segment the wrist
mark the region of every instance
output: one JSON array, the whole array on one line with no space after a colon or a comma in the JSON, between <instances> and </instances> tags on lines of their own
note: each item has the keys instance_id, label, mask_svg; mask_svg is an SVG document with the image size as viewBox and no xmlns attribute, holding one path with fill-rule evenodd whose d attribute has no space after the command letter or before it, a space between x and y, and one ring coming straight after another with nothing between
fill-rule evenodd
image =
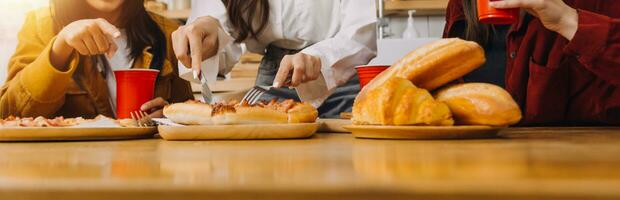
<instances>
[{"instance_id":1,"label":"wrist","mask_svg":"<svg viewBox=\"0 0 620 200\"><path fill-rule=\"evenodd\" d=\"M67 42L61 37L57 37L52 46L50 54L50 61L53 66L54 67L61 71L63 71L67 70L67 66L70 57L73 52L73 48L69 46Z\"/></svg>"},{"instance_id":2,"label":"wrist","mask_svg":"<svg viewBox=\"0 0 620 200\"><path fill-rule=\"evenodd\" d=\"M567 39L571 41L574 37L578 29L579 22L579 15L577 10L570 7L569 6L567 10L561 19L560 28L557 32Z\"/></svg>"}]
</instances>

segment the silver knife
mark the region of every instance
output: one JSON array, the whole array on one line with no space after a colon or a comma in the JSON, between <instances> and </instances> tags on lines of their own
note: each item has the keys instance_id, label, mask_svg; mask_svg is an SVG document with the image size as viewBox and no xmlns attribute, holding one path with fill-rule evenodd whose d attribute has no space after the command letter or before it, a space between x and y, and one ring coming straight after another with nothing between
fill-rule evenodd
<instances>
[{"instance_id":1,"label":"silver knife","mask_svg":"<svg viewBox=\"0 0 620 200\"><path fill-rule=\"evenodd\" d=\"M213 104L213 94L208 85L206 77L202 71L201 73L200 73L202 77L201 84L201 92L205 103L209 104Z\"/></svg>"}]
</instances>

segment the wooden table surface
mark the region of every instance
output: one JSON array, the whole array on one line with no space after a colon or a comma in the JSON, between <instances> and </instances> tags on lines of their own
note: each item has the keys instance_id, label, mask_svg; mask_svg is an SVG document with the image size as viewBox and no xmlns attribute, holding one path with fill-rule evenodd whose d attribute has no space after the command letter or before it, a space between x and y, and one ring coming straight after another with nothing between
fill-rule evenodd
<instances>
[{"instance_id":1,"label":"wooden table surface","mask_svg":"<svg viewBox=\"0 0 620 200\"><path fill-rule=\"evenodd\" d=\"M155 139L125 141L34 143L0 143L0 199L116 199L179 199L183 198L222 199L351 199L355 198L374 199L410 199L415 196L424 199L462 199L555 198L620 199L620 128L521 128L503 131L500 138L480 140L410 141L354 139L350 134L319 134L310 139L300 140L232 141L166 141Z\"/></svg>"}]
</instances>

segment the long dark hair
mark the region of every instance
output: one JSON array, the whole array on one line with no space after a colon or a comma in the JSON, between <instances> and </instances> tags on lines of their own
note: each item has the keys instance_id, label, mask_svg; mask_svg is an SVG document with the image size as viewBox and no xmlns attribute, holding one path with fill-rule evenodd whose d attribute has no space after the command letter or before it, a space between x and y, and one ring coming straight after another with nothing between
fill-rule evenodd
<instances>
[{"instance_id":1,"label":"long dark hair","mask_svg":"<svg viewBox=\"0 0 620 200\"><path fill-rule=\"evenodd\" d=\"M483 24L479 22L478 17L477 4L477 0L462 0L463 8L463 12L465 16L466 22L467 23L463 37L467 40L474 41L483 46L484 46L488 43L493 32L494 31L493 26L487 24Z\"/></svg>"},{"instance_id":2,"label":"long dark hair","mask_svg":"<svg viewBox=\"0 0 620 200\"><path fill-rule=\"evenodd\" d=\"M241 42L244 40L249 38L258 39L258 36L265 28L269 19L270 6L268 0L222 0L222 1L226 7L229 19L232 26L236 31L238 35L235 35L235 42ZM259 26L253 26L256 19Z\"/></svg>"},{"instance_id":3,"label":"long dark hair","mask_svg":"<svg viewBox=\"0 0 620 200\"><path fill-rule=\"evenodd\" d=\"M166 38L163 32L155 21L151 17L144 7L144 0L125 0L121 6L120 24L125 30L127 37L127 45L130 50L130 58L133 59L140 57L147 46L152 47L151 52L155 57L151 64L151 68L161 69L166 53ZM55 24L54 31L59 32L65 26L72 22L79 20L84 19L88 16L83 8L87 5L85 0L50 0L51 7Z\"/></svg>"}]
</instances>

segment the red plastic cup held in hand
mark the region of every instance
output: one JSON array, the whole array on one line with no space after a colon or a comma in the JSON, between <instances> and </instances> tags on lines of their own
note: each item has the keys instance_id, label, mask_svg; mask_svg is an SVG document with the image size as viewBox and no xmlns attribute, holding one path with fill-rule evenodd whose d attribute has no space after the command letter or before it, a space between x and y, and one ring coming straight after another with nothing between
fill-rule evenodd
<instances>
[{"instance_id":1,"label":"red plastic cup held in hand","mask_svg":"<svg viewBox=\"0 0 620 200\"><path fill-rule=\"evenodd\" d=\"M481 23L490 24L511 24L517 22L519 18L519 9L497 9L490 6L488 2L497 1L502 1L500 0L477 0L478 18Z\"/></svg>"}]
</instances>

